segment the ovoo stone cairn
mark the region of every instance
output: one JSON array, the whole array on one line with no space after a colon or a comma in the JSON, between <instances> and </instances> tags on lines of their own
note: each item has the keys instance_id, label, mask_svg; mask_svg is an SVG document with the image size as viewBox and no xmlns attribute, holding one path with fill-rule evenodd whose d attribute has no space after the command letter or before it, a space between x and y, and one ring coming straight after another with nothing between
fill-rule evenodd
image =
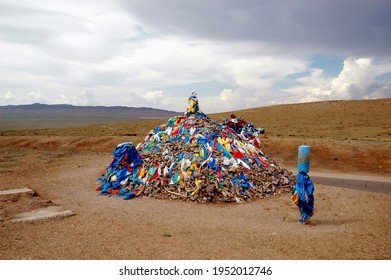
<instances>
[{"instance_id":1,"label":"ovoo stone cairn","mask_svg":"<svg viewBox=\"0 0 391 280\"><path fill-rule=\"evenodd\" d=\"M206 116L199 108L197 93L192 92L188 99L189 107L183 115L170 118L167 122L153 129L137 147L130 142L119 144L113 153L114 159L108 167L105 175L99 179L103 184L97 189L101 194L120 196L127 200L134 197L143 196L165 199L176 199L194 201L202 203L215 202L240 202L286 192L290 192L296 183L296 179L293 173L281 167L272 159L264 155L260 148L259 134L263 133L263 128L257 128L232 114L231 120L225 119L223 123L219 123Z\"/></svg>"}]
</instances>

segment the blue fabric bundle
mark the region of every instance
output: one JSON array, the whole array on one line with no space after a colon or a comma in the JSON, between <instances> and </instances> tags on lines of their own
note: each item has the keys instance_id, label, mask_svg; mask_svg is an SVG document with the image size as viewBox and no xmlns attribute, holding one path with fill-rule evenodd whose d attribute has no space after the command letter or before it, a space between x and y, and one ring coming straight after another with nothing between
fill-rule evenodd
<instances>
[{"instance_id":1,"label":"blue fabric bundle","mask_svg":"<svg viewBox=\"0 0 391 280\"><path fill-rule=\"evenodd\" d=\"M128 183L128 179L134 177L134 175L137 175L138 170L137 166L141 165L143 161L140 156L135 147L131 142L129 142L118 145L113 153L114 157L108 169L107 174L105 177L98 179L103 182L99 189L101 194L111 195L113 190L118 190L117 195L121 196L125 196L124 199L130 199L135 195L126 189L121 188L123 185Z\"/></svg>"},{"instance_id":2,"label":"blue fabric bundle","mask_svg":"<svg viewBox=\"0 0 391 280\"><path fill-rule=\"evenodd\" d=\"M304 172L300 172L297 176L297 182L295 186L292 191L292 197L297 197L298 199L296 200L300 211L300 217L298 221L300 223L304 223L313 216L314 206L314 187L313 183L308 174Z\"/></svg>"}]
</instances>

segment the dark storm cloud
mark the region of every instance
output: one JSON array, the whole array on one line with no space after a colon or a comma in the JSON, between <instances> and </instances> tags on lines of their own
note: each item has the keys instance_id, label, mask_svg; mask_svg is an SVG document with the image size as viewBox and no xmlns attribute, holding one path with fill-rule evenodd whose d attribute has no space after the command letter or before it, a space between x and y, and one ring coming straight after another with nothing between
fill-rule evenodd
<instances>
[{"instance_id":1,"label":"dark storm cloud","mask_svg":"<svg viewBox=\"0 0 391 280\"><path fill-rule=\"evenodd\" d=\"M156 1L152 0L145 0L141 1L120 1L129 13L143 24L159 33L163 32L167 34L226 41L242 41L257 42L280 51L329 53L345 55L389 55L391 42L391 2L387 0L327 0L301 0L297 1L289 0L276 1L258 0L217 0L209 1L191 0L187 1L175 0Z\"/></svg>"}]
</instances>

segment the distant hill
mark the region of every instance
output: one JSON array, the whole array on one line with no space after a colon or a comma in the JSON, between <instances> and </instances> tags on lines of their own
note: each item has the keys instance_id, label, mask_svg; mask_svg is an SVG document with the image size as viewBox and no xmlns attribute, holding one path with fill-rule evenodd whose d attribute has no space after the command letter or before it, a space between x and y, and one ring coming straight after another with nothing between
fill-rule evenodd
<instances>
[{"instance_id":1,"label":"distant hill","mask_svg":"<svg viewBox=\"0 0 391 280\"><path fill-rule=\"evenodd\" d=\"M64 104L55 105L51 105L35 103L27 105L14 105L0 106L0 130L35 128L47 128L84 125L93 124L104 122L111 122L132 120L139 119L154 119L171 117L182 113L146 107L136 107L114 106L110 107L102 106L76 106Z\"/></svg>"},{"instance_id":2,"label":"distant hill","mask_svg":"<svg viewBox=\"0 0 391 280\"><path fill-rule=\"evenodd\" d=\"M36 104L24 105L16 105L0 106L0 117L8 119L13 118L61 118L59 119L68 118L106 118L127 119L150 118L157 118L168 117L179 113L165 110L144 107L139 108L135 107L115 106L111 107L101 106L76 106L64 104L54 105L50 105L35 103Z\"/></svg>"}]
</instances>

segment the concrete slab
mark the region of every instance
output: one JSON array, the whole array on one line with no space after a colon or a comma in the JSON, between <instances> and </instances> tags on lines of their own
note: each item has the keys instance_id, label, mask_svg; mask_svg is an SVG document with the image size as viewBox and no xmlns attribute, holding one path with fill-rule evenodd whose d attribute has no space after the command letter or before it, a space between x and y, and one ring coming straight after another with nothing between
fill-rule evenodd
<instances>
[{"instance_id":1,"label":"concrete slab","mask_svg":"<svg viewBox=\"0 0 391 280\"><path fill-rule=\"evenodd\" d=\"M22 213L18 215L13 219L10 221L17 222L32 221L48 219L62 217L68 217L74 215L73 211L68 210L62 211L61 207L55 206L49 206L51 207L47 207L38 209L28 212Z\"/></svg>"},{"instance_id":2,"label":"concrete slab","mask_svg":"<svg viewBox=\"0 0 391 280\"><path fill-rule=\"evenodd\" d=\"M34 190L27 188L21 188L17 189L13 189L0 191L0 196L5 195L10 195L22 193L29 193L34 194L35 192Z\"/></svg>"}]
</instances>

